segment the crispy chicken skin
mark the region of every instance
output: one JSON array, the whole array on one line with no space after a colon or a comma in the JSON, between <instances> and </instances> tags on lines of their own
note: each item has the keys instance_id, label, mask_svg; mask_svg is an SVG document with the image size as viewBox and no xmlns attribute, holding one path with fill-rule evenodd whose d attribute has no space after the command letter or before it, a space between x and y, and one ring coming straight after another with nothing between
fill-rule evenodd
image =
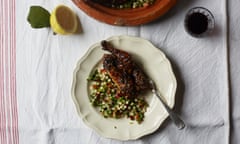
<instances>
[{"instance_id":1,"label":"crispy chicken skin","mask_svg":"<svg viewBox=\"0 0 240 144\"><path fill-rule=\"evenodd\" d=\"M132 59L129 53L126 52L115 48L108 42L106 41L102 41L102 43L101 43L103 47L102 49L108 51L113 55L116 57L117 61L117 65L115 66L119 67L117 68L123 70L127 70L127 73L131 73L133 69L132 67L133 61L132 63Z\"/></svg>"},{"instance_id":2,"label":"crispy chicken skin","mask_svg":"<svg viewBox=\"0 0 240 144\"><path fill-rule=\"evenodd\" d=\"M103 65L104 69L108 72L110 76L117 85L120 91L119 93L127 97L135 97L139 94L145 91L150 89L150 87L149 80L147 76L139 66L133 60L130 54L122 50L117 49L113 47L110 43L106 41L102 41L101 44L103 48L102 49L110 52L112 54L105 54L103 57Z\"/></svg>"},{"instance_id":3,"label":"crispy chicken skin","mask_svg":"<svg viewBox=\"0 0 240 144\"><path fill-rule=\"evenodd\" d=\"M118 90L117 95L122 95L126 97L133 97L131 96L135 95L136 90L134 88L136 87L133 87L134 83L134 82L131 76L124 72L119 70L117 66L117 60L114 55L108 54L104 54L103 59L103 67L108 73L114 82L116 85L117 83Z\"/></svg>"}]
</instances>

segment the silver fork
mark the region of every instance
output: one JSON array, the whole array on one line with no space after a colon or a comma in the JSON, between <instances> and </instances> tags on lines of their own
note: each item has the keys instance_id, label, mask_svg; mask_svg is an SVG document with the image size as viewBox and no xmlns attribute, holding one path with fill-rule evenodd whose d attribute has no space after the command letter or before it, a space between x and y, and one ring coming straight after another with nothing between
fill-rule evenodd
<instances>
[{"instance_id":1,"label":"silver fork","mask_svg":"<svg viewBox=\"0 0 240 144\"><path fill-rule=\"evenodd\" d=\"M169 115L170 118L179 130L183 129L185 126L185 124L183 120L169 107L162 98L159 94L157 90L156 86L153 80L150 80L150 83L152 87L152 92L156 95L163 105L167 111Z\"/></svg>"}]
</instances>

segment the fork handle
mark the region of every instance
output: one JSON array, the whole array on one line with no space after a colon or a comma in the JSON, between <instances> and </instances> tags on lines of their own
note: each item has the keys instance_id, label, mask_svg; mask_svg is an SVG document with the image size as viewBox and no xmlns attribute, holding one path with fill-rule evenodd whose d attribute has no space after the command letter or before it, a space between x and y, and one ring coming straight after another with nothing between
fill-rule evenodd
<instances>
[{"instance_id":1,"label":"fork handle","mask_svg":"<svg viewBox=\"0 0 240 144\"><path fill-rule=\"evenodd\" d=\"M156 91L154 91L155 94L161 102L169 114L169 116L170 118L179 130L183 129L185 126L185 124L183 120L171 109L170 108L162 99Z\"/></svg>"}]
</instances>

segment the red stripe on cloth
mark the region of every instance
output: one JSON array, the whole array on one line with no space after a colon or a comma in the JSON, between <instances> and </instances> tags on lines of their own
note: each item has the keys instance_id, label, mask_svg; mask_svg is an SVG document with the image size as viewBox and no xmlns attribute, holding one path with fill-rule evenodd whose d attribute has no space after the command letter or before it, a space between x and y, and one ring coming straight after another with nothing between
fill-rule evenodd
<instances>
[{"instance_id":1,"label":"red stripe on cloth","mask_svg":"<svg viewBox=\"0 0 240 144\"><path fill-rule=\"evenodd\" d=\"M5 64L4 70L5 74L4 76L5 82L4 80L5 90L5 110L6 114L5 115L6 119L6 123L5 123L7 131L6 130L7 136L7 143L12 143L11 138L11 133L9 129L10 124L9 121L11 120L10 115L10 110L11 106L9 106L9 92L8 94L9 86L9 71L8 55L8 51L10 47L9 46L9 27L8 29L9 21L9 12L8 7L9 1L5 1L5 5L4 9L6 13L4 20L5 21L8 23L5 25L4 26L4 33L6 38L5 41L5 50L4 54L5 56L5 60L4 64Z\"/></svg>"},{"instance_id":2,"label":"red stripe on cloth","mask_svg":"<svg viewBox=\"0 0 240 144\"><path fill-rule=\"evenodd\" d=\"M5 68L5 54L4 54L7 48L6 49L6 45L7 37L5 31L5 25L7 25L7 21L5 21L5 16L6 18L7 12L5 10L5 6L6 8L4 1L3 4L4 2L3 7L3 22L4 20L3 25L3 43L2 41L3 45L3 49L2 47L3 51L2 53L3 59L2 58L3 62L3 77L2 82L3 80L2 84L3 84L2 88L3 92L2 100L3 108L2 114L3 118L2 128L3 134L3 142L6 143L7 143L7 139L6 126L6 115L5 111L6 111L5 107L6 109L5 104L5 94L6 96L5 92L6 88L5 87L5 75L6 75L4 70Z\"/></svg>"},{"instance_id":3,"label":"red stripe on cloth","mask_svg":"<svg viewBox=\"0 0 240 144\"><path fill-rule=\"evenodd\" d=\"M10 80L14 83L12 83L13 93L12 92L13 96L13 106L14 122L14 127L15 125L14 133L15 131L14 139L16 143L17 144L19 144L19 139L18 122L18 108L17 110L18 106L17 100L16 87L16 1L14 0L12 0L12 5L13 11L12 16L13 14L12 18L13 22L12 20L13 27L12 32L13 47L12 60L13 63L12 64L13 68L11 74L12 74L11 77L12 79Z\"/></svg>"},{"instance_id":4,"label":"red stripe on cloth","mask_svg":"<svg viewBox=\"0 0 240 144\"><path fill-rule=\"evenodd\" d=\"M5 111L4 108L3 100L4 92L4 88L3 90L4 85L4 81L3 64L3 43L4 39L3 32L3 24L4 26L3 21L4 23L3 18L3 16L1 16L0 23L1 21L0 30L0 41L1 39L0 44L0 142L3 143L4 143L4 132L5 134L4 127L4 116L3 112ZM0 10L1 8L1 14L3 14L3 1L1 1L1 5Z\"/></svg>"},{"instance_id":5,"label":"red stripe on cloth","mask_svg":"<svg viewBox=\"0 0 240 144\"><path fill-rule=\"evenodd\" d=\"M13 136L12 129L12 116L11 118L12 113L11 111L12 107L10 103L11 99L10 92L9 92L11 87L10 82L10 75L9 66L9 62L11 58L9 54L9 52L11 48L10 43L11 37L10 32L11 34L10 24L11 26L10 18L11 12L9 7L11 2L12 1L5 1L5 10L6 14L5 21L7 21L7 25L5 25L5 29L4 27L6 37L6 41L5 48L6 48L5 53L5 88L5 100L6 106L5 104L6 112L6 119L7 137L7 142L10 144L14 143L12 141L12 134Z\"/></svg>"},{"instance_id":6,"label":"red stripe on cloth","mask_svg":"<svg viewBox=\"0 0 240 144\"><path fill-rule=\"evenodd\" d=\"M11 122L12 127L11 130L12 138L11 136L12 142L12 143L16 143L15 140L15 127L14 123L15 121L14 114L13 105L14 107L12 100L13 102L14 96L12 92L13 86L12 79L13 81L12 74L13 76L12 67L12 63L13 63L12 59L13 43L13 19L12 21L13 17L13 10L12 13L11 13L9 18L10 24L10 41L9 45L10 45L9 53L10 57L9 62L9 69L10 73L9 82L10 87L9 91L10 97L10 103L9 103L11 106L12 107L11 112L12 115L11 116L12 120L11 118L12 121ZM11 6L9 6L9 9L11 9ZM12 6L12 3L11 4Z\"/></svg>"},{"instance_id":7,"label":"red stripe on cloth","mask_svg":"<svg viewBox=\"0 0 240 144\"><path fill-rule=\"evenodd\" d=\"M6 107L5 103L6 89L5 81L6 75L5 69L6 65L5 58L6 57L5 52L7 48L6 46L7 40L7 36L5 28L5 25L9 24L8 23L5 19L7 16L6 6L4 5L7 3L2 2L4 3L3 6L3 22L4 20L3 27L3 53L2 52L3 58L3 80L2 78L3 82L2 81L3 85L3 95L2 99L3 109L2 113L3 111L3 121L2 125L3 129L2 128L3 132L3 139L4 143L7 143L7 135L6 120Z\"/></svg>"},{"instance_id":8,"label":"red stripe on cloth","mask_svg":"<svg viewBox=\"0 0 240 144\"><path fill-rule=\"evenodd\" d=\"M18 124L18 112L17 107L18 107L17 103L16 90L16 6L15 8L16 1L14 0L12 0L12 7L11 24L12 24L11 31L11 41L12 48L11 55L11 83L11 90L12 102L11 100L12 106L12 116L14 121L13 122L14 132L13 130L14 143L17 144L19 143L19 139Z\"/></svg>"},{"instance_id":9,"label":"red stripe on cloth","mask_svg":"<svg viewBox=\"0 0 240 144\"><path fill-rule=\"evenodd\" d=\"M3 9L2 5L3 1L1 1L0 4L0 15L1 13L0 20L1 24L0 25L0 143L2 144L3 142L3 129L2 131L3 127L2 128L3 124L3 115L2 117L3 107L2 101L3 93L3 87L2 89L3 85L3 59L2 61L3 57L3 53L2 55L3 51L2 53L3 49L3 27L2 29L3 21L2 17L3 12L2 7Z\"/></svg>"},{"instance_id":10,"label":"red stripe on cloth","mask_svg":"<svg viewBox=\"0 0 240 144\"><path fill-rule=\"evenodd\" d=\"M0 10L1 19L0 20L1 25L0 26L0 144L17 144L19 143L18 120L18 116L16 90L16 13L15 0L11 0L7 1L1 1Z\"/></svg>"}]
</instances>

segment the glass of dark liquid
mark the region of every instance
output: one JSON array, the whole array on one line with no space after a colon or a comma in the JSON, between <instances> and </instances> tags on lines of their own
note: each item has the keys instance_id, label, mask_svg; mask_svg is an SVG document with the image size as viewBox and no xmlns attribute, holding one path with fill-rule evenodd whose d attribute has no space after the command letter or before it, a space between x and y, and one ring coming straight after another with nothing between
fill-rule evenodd
<instances>
[{"instance_id":1,"label":"glass of dark liquid","mask_svg":"<svg viewBox=\"0 0 240 144\"><path fill-rule=\"evenodd\" d=\"M211 32L213 31L214 27L214 18L212 14L208 9L201 7L195 7L191 9L187 12L187 13L185 17L184 24L185 29L188 33L194 37L203 37L207 35Z\"/></svg>"}]
</instances>

